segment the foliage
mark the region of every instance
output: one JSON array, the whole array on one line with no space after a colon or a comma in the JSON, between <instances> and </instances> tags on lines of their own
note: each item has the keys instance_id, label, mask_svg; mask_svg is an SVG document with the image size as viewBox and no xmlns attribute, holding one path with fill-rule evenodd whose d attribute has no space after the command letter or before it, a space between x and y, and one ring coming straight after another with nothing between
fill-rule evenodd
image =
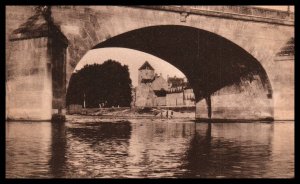
<instances>
[{"instance_id":1,"label":"foliage","mask_svg":"<svg viewBox=\"0 0 300 184\"><path fill-rule=\"evenodd\" d=\"M85 97L86 107L91 108L99 107L99 104L104 103L106 107L118 106L123 107L130 106L132 98L131 93L131 80L129 74L129 70L127 65L122 66L119 62L112 60L108 60L101 64L85 65L83 69L73 74L70 80L69 86L66 99L67 101L67 105L74 104L81 104L82 106Z\"/></svg>"}]
</instances>

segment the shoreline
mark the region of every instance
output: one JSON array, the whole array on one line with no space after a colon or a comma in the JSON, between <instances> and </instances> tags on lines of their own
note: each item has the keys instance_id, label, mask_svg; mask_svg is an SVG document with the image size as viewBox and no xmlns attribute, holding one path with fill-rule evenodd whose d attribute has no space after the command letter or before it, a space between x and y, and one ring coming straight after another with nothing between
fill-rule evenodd
<instances>
[{"instance_id":1,"label":"shoreline","mask_svg":"<svg viewBox=\"0 0 300 184\"><path fill-rule=\"evenodd\" d=\"M146 108L132 108L122 107L120 108L99 108L101 109L95 108L79 109L76 111L71 112L73 113L68 113L67 116L70 115L76 115L86 117L96 117L100 119L106 118L110 118L115 119L115 118L122 119L143 119L147 118L156 119L195 119L195 107L184 107L186 108L179 107L171 109L153 108L154 107Z\"/></svg>"},{"instance_id":2,"label":"shoreline","mask_svg":"<svg viewBox=\"0 0 300 184\"><path fill-rule=\"evenodd\" d=\"M87 118L89 121L106 120L135 120L139 119L158 120L166 121L179 120L183 120L192 121L198 123L272 123L280 121L280 120L275 121L277 120L259 119L207 119L203 118L201 119L197 119L194 117L180 117L164 118L153 116L124 116L116 115L118 116L112 115L82 115L76 114L78 115L66 115L66 121L79 120L77 119L85 120L86 122Z\"/></svg>"},{"instance_id":3,"label":"shoreline","mask_svg":"<svg viewBox=\"0 0 300 184\"><path fill-rule=\"evenodd\" d=\"M84 119L84 118L88 118L105 119L156 119L167 120L178 119L191 120L195 120L195 117L172 117L168 118L164 117L160 117L148 115L143 115L131 116L113 115L87 115L77 114L74 114L70 115L66 115L66 120L69 120L70 117L80 117Z\"/></svg>"}]
</instances>

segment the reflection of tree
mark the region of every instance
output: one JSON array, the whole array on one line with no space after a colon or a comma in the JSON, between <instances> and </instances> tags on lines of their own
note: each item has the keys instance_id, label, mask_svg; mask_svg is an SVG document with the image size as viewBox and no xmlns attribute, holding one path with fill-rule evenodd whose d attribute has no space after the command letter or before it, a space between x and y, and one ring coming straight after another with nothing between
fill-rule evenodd
<instances>
[{"instance_id":1,"label":"reflection of tree","mask_svg":"<svg viewBox=\"0 0 300 184\"><path fill-rule=\"evenodd\" d=\"M67 105L74 104L79 104L83 105L84 97L85 99L87 107L98 107L102 103L109 107L114 106L130 106L132 98L131 93L131 80L129 74L128 66L125 65L123 66L118 62L112 60L108 60L102 64L87 65L82 69L76 73L73 74L71 78L67 94Z\"/></svg>"},{"instance_id":2,"label":"reflection of tree","mask_svg":"<svg viewBox=\"0 0 300 184\"><path fill-rule=\"evenodd\" d=\"M92 145L99 143L97 142L102 142L116 140L126 140L130 139L131 133L131 127L130 122L126 121L121 121L119 122L99 122L85 123L85 126L74 127L70 127L68 130L71 134L87 143L91 144Z\"/></svg>"},{"instance_id":3,"label":"reflection of tree","mask_svg":"<svg viewBox=\"0 0 300 184\"><path fill-rule=\"evenodd\" d=\"M51 173L54 178L58 178L65 177L65 173L64 175L66 164L66 144L67 144L65 132L65 124L61 122L57 123L53 122L51 130L52 134L51 154L51 158L49 161L50 169Z\"/></svg>"},{"instance_id":4,"label":"reflection of tree","mask_svg":"<svg viewBox=\"0 0 300 184\"><path fill-rule=\"evenodd\" d=\"M113 122L93 122L77 123L73 122L72 125L68 126L67 132L68 140L68 149L67 153L68 159L68 171L71 172L66 174L72 177L122 177L124 173L127 173L127 167L126 158L128 158L128 150L129 140L131 136L131 124L127 121L115 121Z\"/></svg>"},{"instance_id":5,"label":"reflection of tree","mask_svg":"<svg viewBox=\"0 0 300 184\"><path fill-rule=\"evenodd\" d=\"M205 178L207 177L212 178L220 176L223 176L231 178L238 177L262 177L267 171L267 164L270 159L271 155L270 151L271 147L270 142L267 140L263 143L252 142L251 136L249 141L233 140L228 139L225 137L212 137L211 130L211 125L209 122L206 132L196 130L194 135L190 142L189 148L186 153L186 163L181 168L188 170L181 177L198 177ZM222 131L226 131L226 129L222 129Z\"/></svg>"}]
</instances>

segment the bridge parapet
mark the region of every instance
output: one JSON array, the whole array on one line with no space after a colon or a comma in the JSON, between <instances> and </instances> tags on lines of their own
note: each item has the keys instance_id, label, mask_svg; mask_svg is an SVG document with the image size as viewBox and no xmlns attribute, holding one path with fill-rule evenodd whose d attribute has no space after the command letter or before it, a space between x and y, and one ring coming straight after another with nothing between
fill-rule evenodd
<instances>
[{"instance_id":1,"label":"bridge parapet","mask_svg":"<svg viewBox=\"0 0 300 184\"><path fill-rule=\"evenodd\" d=\"M185 12L190 14L194 14L219 17L232 19L236 19L252 21L269 23L285 25L294 26L294 14L293 12L277 10L250 6L137 6L141 8L146 8L159 10L170 11L181 12Z\"/></svg>"}]
</instances>

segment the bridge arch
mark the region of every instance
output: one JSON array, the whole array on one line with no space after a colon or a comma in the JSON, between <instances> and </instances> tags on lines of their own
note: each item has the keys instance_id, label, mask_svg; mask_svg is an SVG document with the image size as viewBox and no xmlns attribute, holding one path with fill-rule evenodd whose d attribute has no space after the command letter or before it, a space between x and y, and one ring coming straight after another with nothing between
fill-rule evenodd
<instances>
[{"instance_id":1,"label":"bridge arch","mask_svg":"<svg viewBox=\"0 0 300 184\"><path fill-rule=\"evenodd\" d=\"M237 102L233 102L231 97L227 99L229 104L233 103L235 107L231 110L236 110L238 103L245 103L240 105L244 107L244 111L250 111L256 108L260 108L259 105L265 104L266 108L263 113L267 112L267 117L273 117L272 87L268 76L264 68L258 60L249 53L239 46L231 41L217 34L204 30L188 26L176 25L159 25L140 28L123 33L107 39L93 46L92 49L112 47L125 48L141 51L158 57L170 63L184 73L188 79L194 91L196 100L200 104L206 99L206 106L211 106L211 96L218 96L223 93L230 94L245 93L245 90L242 89L254 80L258 80L259 85L249 91L247 96L241 95L246 99L241 99ZM248 104L249 98L257 98L257 104ZM258 116L262 117L259 109L259 115L249 116L254 119ZM209 110L210 108L203 108Z\"/></svg>"},{"instance_id":2,"label":"bridge arch","mask_svg":"<svg viewBox=\"0 0 300 184\"><path fill-rule=\"evenodd\" d=\"M284 47L291 37L294 37L294 14L289 12L273 11L245 6L243 7L236 7L224 6L220 7L210 6L201 7L183 6L154 6L150 7L142 6L53 6L51 9L53 22L69 40L66 55L66 64L63 69L67 85L76 65L87 51L96 45L121 34L151 26L169 25L188 26L210 32L219 35L244 49L258 61L266 72L272 87L274 103L274 118L278 120L294 119L294 58L278 58L277 54ZM11 48L6 50L8 61L18 62L24 58L14 58L16 51L13 49L16 42L11 42L11 32L16 39L19 35L12 31L23 27L24 20L29 17L35 14L32 6L23 7L17 6L7 6L6 13L8 18L6 22L6 48ZM61 106L65 107L64 100L65 87L68 87L64 84L59 102ZM22 29L26 32L35 32L35 29ZM37 20L35 28L39 28L41 22ZM22 35L30 38L36 34ZM33 19L29 18L28 20L30 24L24 24L30 26ZM33 60L33 56L27 60ZM33 40L29 38L28 43ZM52 109L57 109L53 105Z\"/></svg>"}]
</instances>

